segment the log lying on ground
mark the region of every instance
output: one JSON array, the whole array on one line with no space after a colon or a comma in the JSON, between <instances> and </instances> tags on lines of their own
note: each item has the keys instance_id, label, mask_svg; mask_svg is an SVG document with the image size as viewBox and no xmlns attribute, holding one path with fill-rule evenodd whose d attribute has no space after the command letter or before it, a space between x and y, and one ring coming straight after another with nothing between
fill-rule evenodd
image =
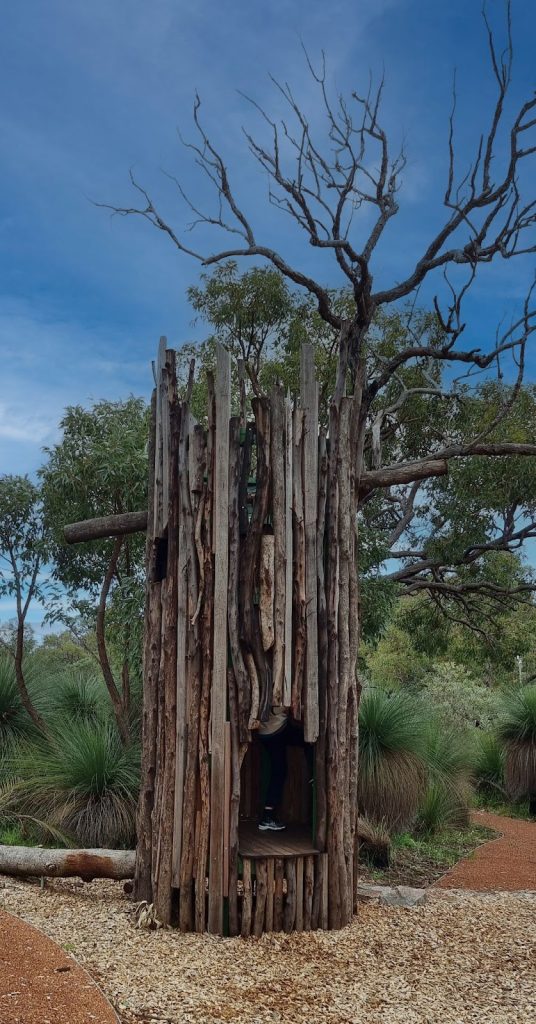
<instances>
[{"instance_id":1,"label":"log lying on ground","mask_svg":"<svg viewBox=\"0 0 536 1024\"><path fill-rule=\"evenodd\" d=\"M148 515L147 510L141 510L122 514L106 516L82 521L64 526L64 536L67 543L72 544L87 542L108 537L128 535L137 532L146 531Z\"/></svg>"},{"instance_id":2,"label":"log lying on ground","mask_svg":"<svg viewBox=\"0 0 536 1024\"><path fill-rule=\"evenodd\" d=\"M130 850L84 849L54 849L34 848L0 845L0 873L20 877L32 876L47 877L80 877L85 880L91 880L95 878L103 878L122 880L134 877L135 851Z\"/></svg>"}]
</instances>

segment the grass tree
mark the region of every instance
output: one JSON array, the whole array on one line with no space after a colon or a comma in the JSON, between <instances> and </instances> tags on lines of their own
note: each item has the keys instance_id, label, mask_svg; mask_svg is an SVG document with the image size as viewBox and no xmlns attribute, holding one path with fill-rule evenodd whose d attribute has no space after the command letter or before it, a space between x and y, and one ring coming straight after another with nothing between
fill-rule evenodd
<instances>
[{"instance_id":1,"label":"grass tree","mask_svg":"<svg viewBox=\"0 0 536 1024\"><path fill-rule=\"evenodd\" d=\"M529 812L536 817L536 684L515 691L507 696L505 703L504 716L499 728L499 736L504 745L504 766L506 787L510 797L516 799L527 797L529 801Z\"/></svg>"},{"instance_id":2,"label":"grass tree","mask_svg":"<svg viewBox=\"0 0 536 1024\"><path fill-rule=\"evenodd\" d=\"M373 821L382 822L390 829L401 829L413 822L426 787L426 769L424 761L425 733L421 708L415 700L401 692L390 693L384 689L375 687L366 690L361 700L359 716L359 760L358 797L360 812Z\"/></svg>"},{"instance_id":3,"label":"grass tree","mask_svg":"<svg viewBox=\"0 0 536 1024\"><path fill-rule=\"evenodd\" d=\"M37 824L55 829L58 833L82 846L111 848L132 845L135 833L135 815L139 784L139 749L137 744L123 745L117 728L113 721L105 722L77 717L68 720L63 717L50 720L47 734L18 744L7 759L10 779L0 797L0 812L30 818Z\"/></svg>"}]
</instances>

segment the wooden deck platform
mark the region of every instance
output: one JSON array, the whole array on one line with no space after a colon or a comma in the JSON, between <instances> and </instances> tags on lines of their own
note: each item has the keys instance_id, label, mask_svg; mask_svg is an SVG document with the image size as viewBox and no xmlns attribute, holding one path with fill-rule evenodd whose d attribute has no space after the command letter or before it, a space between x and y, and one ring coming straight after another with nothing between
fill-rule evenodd
<instances>
[{"instance_id":1,"label":"wooden deck platform","mask_svg":"<svg viewBox=\"0 0 536 1024\"><path fill-rule=\"evenodd\" d=\"M256 821L247 820L240 822L239 833L239 854L245 857L254 858L277 857L281 858L316 854L320 852L314 845L311 838L311 830L309 826L295 825L288 826L284 831L276 832L264 832L258 830Z\"/></svg>"}]
</instances>

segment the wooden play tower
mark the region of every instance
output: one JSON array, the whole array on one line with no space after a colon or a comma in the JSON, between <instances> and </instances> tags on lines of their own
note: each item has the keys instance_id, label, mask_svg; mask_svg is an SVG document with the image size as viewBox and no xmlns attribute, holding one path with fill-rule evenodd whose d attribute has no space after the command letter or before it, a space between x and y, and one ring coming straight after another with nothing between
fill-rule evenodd
<instances>
[{"instance_id":1,"label":"wooden play tower","mask_svg":"<svg viewBox=\"0 0 536 1024\"><path fill-rule=\"evenodd\" d=\"M302 346L300 395L293 400L279 387L253 398L248 415L239 367L236 371L236 412L233 416L230 353L218 345L214 378L209 380L206 421L195 422L187 395L181 400L177 386L176 355L162 338L156 362L149 450L149 492L145 626L142 784L139 806L135 896L153 904L157 919L183 929L244 936L268 931L342 927L354 912L356 879L357 767L357 685L355 676L357 596L348 567L355 554L355 517L351 515L351 462L352 399L343 398L332 412L329 433L320 428L312 346ZM314 780L309 779L303 749L292 750L283 810L289 825L284 833L258 833L255 822L262 791L262 750L255 731L274 706L284 706L303 727L304 741L314 746Z\"/></svg>"}]
</instances>

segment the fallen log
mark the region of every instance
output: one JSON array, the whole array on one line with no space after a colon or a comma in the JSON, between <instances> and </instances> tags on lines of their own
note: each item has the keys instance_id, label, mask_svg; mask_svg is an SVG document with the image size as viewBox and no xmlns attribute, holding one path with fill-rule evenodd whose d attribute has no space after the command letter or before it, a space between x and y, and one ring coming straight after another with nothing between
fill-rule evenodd
<instances>
[{"instance_id":1,"label":"fallen log","mask_svg":"<svg viewBox=\"0 0 536 1024\"><path fill-rule=\"evenodd\" d=\"M10 846L0 845L0 874L22 877L28 876L47 877L80 877L87 882L95 878L103 878L122 880L134 877L135 859L135 851L130 850L84 849L51 849Z\"/></svg>"},{"instance_id":2,"label":"fallen log","mask_svg":"<svg viewBox=\"0 0 536 1024\"><path fill-rule=\"evenodd\" d=\"M146 531L148 515L146 510L107 516L82 521L64 526L64 536L67 543L72 544L87 542L108 537L121 536Z\"/></svg>"}]
</instances>

